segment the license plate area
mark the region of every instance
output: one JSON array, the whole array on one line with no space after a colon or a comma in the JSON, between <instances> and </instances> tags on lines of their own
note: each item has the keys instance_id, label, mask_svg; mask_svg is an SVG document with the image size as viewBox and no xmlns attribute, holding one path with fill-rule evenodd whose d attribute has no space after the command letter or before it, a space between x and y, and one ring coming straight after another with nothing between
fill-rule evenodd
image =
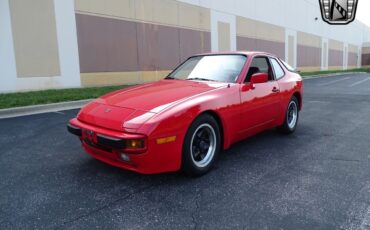
<instances>
[{"instance_id":1,"label":"license plate area","mask_svg":"<svg viewBox=\"0 0 370 230\"><path fill-rule=\"evenodd\" d=\"M108 152L112 153L113 152L112 148L111 148L107 146L102 145L98 143L97 133L96 133L93 131L85 129L83 129L82 132L82 140L83 142L91 147Z\"/></svg>"},{"instance_id":2,"label":"license plate area","mask_svg":"<svg viewBox=\"0 0 370 230\"><path fill-rule=\"evenodd\" d=\"M97 137L96 133L90 130L84 129L82 131L82 138L85 142L89 142L95 144L97 144Z\"/></svg>"}]
</instances>

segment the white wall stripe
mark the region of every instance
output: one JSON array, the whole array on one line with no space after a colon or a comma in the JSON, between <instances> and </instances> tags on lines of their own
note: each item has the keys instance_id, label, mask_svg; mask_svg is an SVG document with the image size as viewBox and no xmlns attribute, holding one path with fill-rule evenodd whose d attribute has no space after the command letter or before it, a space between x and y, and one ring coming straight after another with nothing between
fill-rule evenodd
<instances>
[{"instance_id":1,"label":"white wall stripe","mask_svg":"<svg viewBox=\"0 0 370 230\"><path fill-rule=\"evenodd\" d=\"M344 43L343 46L343 70L349 69L348 68L348 43Z\"/></svg>"},{"instance_id":2,"label":"white wall stripe","mask_svg":"<svg viewBox=\"0 0 370 230\"><path fill-rule=\"evenodd\" d=\"M58 46L61 76L45 77L46 76L35 77L31 77L17 78L16 65L12 32L11 25L10 9L8 0L0 0L0 78L1 82L0 87L0 92L24 91L31 90L37 90L53 88L62 88L79 87L81 86L79 62L76 26L74 6L74 0L54 0Z\"/></svg>"},{"instance_id":3,"label":"white wall stripe","mask_svg":"<svg viewBox=\"0 0 370 230\"><path fill-rule=\"evenodd\" d=\"M329 42L327 38L322 38L322 45L321 43L322 52L321 61L322 59L321 66L321 70L328 70L328 65L329 57L328 59L329 51L328 53L329 46Z\"/></svg>"},{"instance_id":4,"label":"white wall stripe","mask_svg":"<svg viewBox=\"0 0 370 230\"><path fill-rule=\"evenodd\" d=\"M297 68L297 32L293 30L289 29L286 29L285 34L285 60L289 62L292 66L292 67ZM293 36L294 37L293 52L293 60L288 60L289 54L289 36Z\"/></svg>"},{"instance_id":5,"label":"white wall stripe","mask_svg":"<svg viewBox=\"0 0 370 230\"><path fill-rule=\"evenodd\" d=\"M58 42L59 48L61 75L61 82L64 87L81 87L79 58L76 25L74 4L74 0L54 0Z\"/></svg>"},{"instance_id":6,"label":"white wall stripe","mask_svg":"<svg viewBox=\"0 0 370 230\"><path fill-rule=\"evenodd\" d=\"M236 51L236 17L235 15L225 14L217 11L211 10L211 48L213 52L217 52L219 50L218 33L218 22L222 22L229 23L230 25L230 41L231 51Z\"/></svg>"},{"instance_id":7,"label":"white wall stripe","mask_svg":"<svg viewBox=\"0 0 370 230\"><path fill-rule=\"evenodd\" d=\"M0 60L0 92L4 92L13 91L16 89L16 67L14 49L13 38L12 33L10 12L9 5L9 0L0 0Z\"/></svg>"}]
</instances>

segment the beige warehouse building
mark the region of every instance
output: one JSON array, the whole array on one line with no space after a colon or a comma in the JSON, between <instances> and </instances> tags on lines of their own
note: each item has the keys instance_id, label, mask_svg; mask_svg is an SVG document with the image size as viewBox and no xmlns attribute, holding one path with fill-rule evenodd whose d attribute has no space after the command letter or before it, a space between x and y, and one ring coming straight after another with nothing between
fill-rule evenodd
<instances>
[{"instance_id":1,"label":"beige warehouse building","mask_svg":"<svg viewBox=\"0 0 370 230\"><path fill-rule=\"evenodd\" d=\"M263 0L259 1L245 0L233 0L229 1L215 0L99 0L0 0L0 75L1 79L0 92L6 92L55 88L82 87L121 84L134 84L162 79L172 69L191 55L206 52L242 50L256 50L274 53L302 71L357 68L363 66L370 66L370 28L357 21L345 26L332 26L321 21L319 2L315 0Z\"/></svg>"}]
</instances>

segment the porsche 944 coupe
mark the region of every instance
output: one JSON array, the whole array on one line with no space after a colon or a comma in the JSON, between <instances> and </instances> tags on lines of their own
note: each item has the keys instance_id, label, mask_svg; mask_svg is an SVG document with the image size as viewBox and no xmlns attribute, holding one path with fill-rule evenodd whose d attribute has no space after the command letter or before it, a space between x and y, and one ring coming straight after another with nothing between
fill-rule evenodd
<instances>
[{"instance_id":1,"label":"porsche 944 coupe","mask_svg":"<svg viewBox=\"0 0 370 230\"><path fill-rule=\"evenodd\" d=\"M207 173L213 166L220 152L229 148L232 144L268 129L275 128L284 133L289 134L295 132L302 107L303 83L301 76L290 66L274 55L260 52L231 52L223 53L202 54L190 57L165 78L157 82L134 86L104 95L83 107L75 118L70 121L67 127L69 132L78 136L85 151L98 160L114 166L144 174L150 174L182 170L186 173L195 176Z\"/></svg>"}]
</instances>

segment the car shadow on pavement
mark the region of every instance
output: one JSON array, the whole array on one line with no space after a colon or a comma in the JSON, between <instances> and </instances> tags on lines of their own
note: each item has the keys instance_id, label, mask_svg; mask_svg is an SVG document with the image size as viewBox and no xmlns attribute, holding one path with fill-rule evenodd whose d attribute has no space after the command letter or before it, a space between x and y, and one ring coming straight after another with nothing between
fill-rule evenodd
<instances>
[{"instance_id":1,"label":"car shadow on pavement","mask_svg":"<svg viewBox=\"0 0 370 230\"><path fill-rule=\"evenodd\" d=\"M220 169L228 171L227 170L231 168L242 167L243 164L248 165L257 159L263 160L265 158L270 158L278 150L279 145L283 150L285 145L293 139L300 138L296 135L285 135L281 134L275 129L271 129L252 137L234 144L227 150L222 151L213 170L208 174L201 177L206 177L215 173ZM83 176L94 175L114 177L127 181L131 180L134 181L147 181L151 183L162 183L167 180L168 181L176 180L177 182L198 179L195 177L189 177L180 171L167 173L145 175L114 167L99 161L89 156L88 160L82 163L79 171ZM288 150L285 154L289 154Z\"/></svg>"}]
</instances>

